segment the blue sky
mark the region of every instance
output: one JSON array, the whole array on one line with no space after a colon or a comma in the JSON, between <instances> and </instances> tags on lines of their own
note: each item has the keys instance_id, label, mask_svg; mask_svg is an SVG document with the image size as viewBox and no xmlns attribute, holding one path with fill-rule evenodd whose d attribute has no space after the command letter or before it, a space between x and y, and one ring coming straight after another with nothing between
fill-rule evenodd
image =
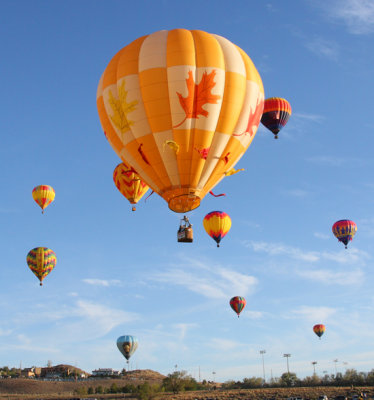
<instances>
[{"instance_id":1,"label":"blue sky","mask_svg":"<svg viewBox=\"0 0 374 400\"><path fill-rule=\"evenodd\" d=\"M335 373L335 366L342 373L347 367L369 372L374 366L374 297L373 293L374 183L373 178L374 0L290 1L238 1L230 5L225 1L63 1L7 1L1 3L0 21L1 77L1 195L0 211L2 233L0 271L0 357L2 366L45 366L47 362L72 364L89 371L106 367L121 369L126 363L116 346L116 338L127 333L138 336L139 347L131 360L131 367L171 373L176 365L198 379L199 366L202 379L226 380L263 375L260 350L265 349L265 378L280 376L286 369L285 353L290 353L290 370L302 377L313 374L312 361L317 361L316 372ZM113 55L136 38L165 28L199 29L224 36L248 53L262 77L266 97L279 96L289 100L294 114L275 142L271 133L261 126L251 146L236 167L246 171L223 180L213 191L227 193L227 197L206 197L199 208L189 214L196 238L193 244L178 244L175 237L181 215L173 213L158 195L141 201L135 214L112 182L112 172L120 161L103 135L96 108L96 90L100 76ZM53 249L57 256L57 265L42 288L25 263L28 250L41 245ZM210 210L225 210L232 218L232 227L219 249L203 229L202 220ZM359 229L348 250L334 238L330 228L337 219L354 219ZM34 186L47 183L55 188L56 198L43 215L30 194ZM243 295L248 303L239 320L229 306L231 296ZM311 329L316 322L326 324L326 334L319 341Z\"/></svg>"}]
</instances>

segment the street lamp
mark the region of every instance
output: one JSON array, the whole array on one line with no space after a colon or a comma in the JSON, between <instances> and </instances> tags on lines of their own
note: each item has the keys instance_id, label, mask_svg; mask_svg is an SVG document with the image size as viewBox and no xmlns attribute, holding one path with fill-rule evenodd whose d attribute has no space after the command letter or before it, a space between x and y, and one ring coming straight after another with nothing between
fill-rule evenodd
<instances>
[{"instance_id":1,"label":"street lamp","mask_svg":"<svg viewBox=\"0 0 374 400\"><path fill-rule=\"evenodd\" d=\"M337 374L337 369L336 365L338 361L338 359L334 359L333 361L335 364L335 377Z\"/></svg>"},{"instance_id":2,"label":"street lamp","mask_svg":"<svg viewBox=\"0 0 374 400\"><path fill-rule=\"evenodd\" d=\"M312 363L314 370L314 375L316 375L315 368L316 363L317 365L317 361L313 361Z\"/></svg>"},{"instance_id":3,"label":"street lamp","mask_svg":"<svg viewBox=\"0 0 374 400\"><path fill-rule=\"evenodd\" d=\"M291 354L282 354L284 355L282 356L287 358L287 365L288 377L289 375L289 363L288 358L291 357Z\"/></svg>"},{"instance_id":4,"label":"street lamp","mask_svg":"<svg viewBox=\"0 0 374 400\"><path fill-rule=\"evenodd\" d=\"M213 378L213 383L215 383L215 376L216 372L214 371L212 372Z\"/></svg>"},{"instance_id":5,"label":"street lamp","mask_svg":"<svg viewBox=\"0 0 374 400\"><path fill-rule=\"evenodd\" d=\"M266 381L265 374L264 359L264 355L266 352L266 350L260 350L260 353L262 357L263 369L263 378L265 384Z\"/></svg>"}]
</instances>

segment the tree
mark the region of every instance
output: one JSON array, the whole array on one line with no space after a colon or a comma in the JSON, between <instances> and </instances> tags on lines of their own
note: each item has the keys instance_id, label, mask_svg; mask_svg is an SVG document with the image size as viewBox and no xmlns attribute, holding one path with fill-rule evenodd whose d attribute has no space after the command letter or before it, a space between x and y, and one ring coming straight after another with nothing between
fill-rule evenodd
<instances>
[{"instance_id":1,"label":"tree","mask_svg":"<svg viewBox=\"0 0 374 400\"><path fill-rule=\"evenodd\" d=\"M298 379L295 373L289 372L291 373L286 372L288 373L283 373L280 379L280 382L282 386L286 386L290 387L292 386L296 386L299 380Z\"/></svg>"},{"instance_id":2,"label":"tree","mask_svg":"<svg viewBox=\"0 0 374 400\"><path fill-rule=\"evenodd\" d=\"M171 391L175 394L180 393L178 392L185 390L187 387L187 390L192 390L188 388L192 386L193 386L193 380L196 384L196 382L193 378L188 375L186 371L175 371L174 373L168 374L168 376L167 377L163 379L163 386L165 389L165 391Z\"/></svg>"}]
</instances>

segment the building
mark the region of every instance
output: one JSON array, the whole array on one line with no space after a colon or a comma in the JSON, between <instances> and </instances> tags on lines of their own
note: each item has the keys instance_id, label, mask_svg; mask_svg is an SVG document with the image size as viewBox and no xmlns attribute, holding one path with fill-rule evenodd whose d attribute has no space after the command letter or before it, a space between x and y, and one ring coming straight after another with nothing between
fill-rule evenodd
<instances>
[{"instance_id":1,"label":"building","mask_svg":"<svg viewBox=\"0 0 374 400\"><path fill-rule=\"evenodd\" d=\"M100 368L91 372L93 377L104 376L116 376L120 375L120 371L116 371L111 368Z\"/></svg>"}]
</instances>

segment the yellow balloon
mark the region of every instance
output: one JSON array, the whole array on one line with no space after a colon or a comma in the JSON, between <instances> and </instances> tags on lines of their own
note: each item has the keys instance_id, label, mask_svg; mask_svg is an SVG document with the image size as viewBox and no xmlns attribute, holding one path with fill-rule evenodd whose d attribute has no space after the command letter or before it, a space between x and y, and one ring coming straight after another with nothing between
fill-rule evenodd
<instances>
[{"instance_id":1,"label":"yellow balloon","mask_svg":"<svg viewBox=\"0 0 374 400\"><path fill-rule=\"evenodd\" d=\"M170 31L159 31L136 40L118 52L109 63L100 80L97 92L97 104L100 120L108 141L122 160L133 167L142 179L157 193L167 201L170 209L176 212L187 212L199 206L201 200L235 165L245 152L254 138L263 112L264 94L262 80L252 61L244 51L223 37L196 30L175 29ZM164 144L171 143L174 149L166 150Z\"/></svg>"},{"instance_id":2,"label":"yellow balloon","mask_svg":"<svg viewBox=\"0 0 374 400\"><path fill-rule=\"evenodd\" d=\"M55 192L53 188L51 186L47 185L40 185L38 186L37 186L33 189L32 194L33 198L37 204L41 207L43 214L45 208L54 201L55 196Z\"/></svg>"},{"instance_id":3,"label":"yellow balloon","mask_svg":"<svg viewBox=\"0 0 374 400\"><path fill-rule=\"evenodd\" d=\"M115 169L113 173L113 180L117 188L122 194L130 203L134 205L132 209L134 212L136 209L135 204L142 198L149 188L140 178L133 169L124 163L120 163Z\"/></svg>"}]
</instances>

